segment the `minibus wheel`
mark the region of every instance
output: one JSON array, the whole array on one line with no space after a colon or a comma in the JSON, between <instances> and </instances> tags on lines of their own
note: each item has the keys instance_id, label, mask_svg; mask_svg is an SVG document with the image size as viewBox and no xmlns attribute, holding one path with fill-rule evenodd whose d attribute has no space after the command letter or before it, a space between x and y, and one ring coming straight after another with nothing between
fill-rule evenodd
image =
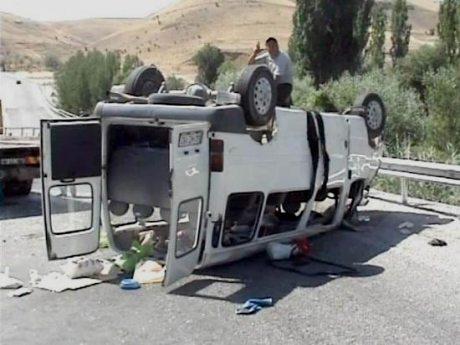
<instances>
[{"instance_id":1,"label":"minibus wheel","mask_svg":"<svg viewBox=\"0 0 460 345\"><path fill-rule=\"evenodd\" d=\"M375 93L365 93L359 96L358 96L354 104L354 107L362 107L364 110L361 115L364 118L370 139L376 138L382 135L384 129L386 118L386 110L383 101L380 96Z\"/></svg>"},{"instance_id":2,"label":"minibus wheel","mask_svg":"<svg viewBox=\"0 0 460 345\"><path fill-rule=\"evenodd\" d=\"M142 66L135 69L131 72L126 81L124 89L124 93L135 96L142 96L146 97L153 93L157 93L165 79L160 70L156 68L153 64L149 66Z\"/></svg>"},{"instance_id":3,"label":"minibus wheel","mask_svg":"<svg viewBox=\"0 0 460 345\"><path fill-rule=\"evenodd\" d=\"M248 65L243 71L236 84L235 91L241 95L241 104L244 111L247 124L251 126L263 126L269 123L275 115L276 100L277 98L275 81L274 80L271 72L266 65Z\"/></svg>"}]
</instances>

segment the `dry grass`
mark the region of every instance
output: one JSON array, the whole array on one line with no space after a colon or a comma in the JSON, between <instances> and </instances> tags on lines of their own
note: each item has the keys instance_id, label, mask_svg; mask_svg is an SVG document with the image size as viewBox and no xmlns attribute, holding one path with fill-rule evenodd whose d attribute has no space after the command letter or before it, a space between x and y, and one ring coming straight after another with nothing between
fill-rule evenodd
<instances>
[{"instance_id":1,"label":"dry grass","mask_svg":"<svg viewBox=\"0 0 460 345\"><path fill-rule=\"evenodd\" d=\"M65 58L76 50L84 47L115 50L138 55L147 63L155 63L167 74L174 74L191 78L195 73L195 68L191 63L191 58L198 48L208 42L217 45L232 58L244 61L257 40L263 40L270 35L277 36L285 49L292 29L292 16L295 5L294 0L182 0L155 15L139 19L112 19L106 18L54 23L38 23L3 14L2 38L5 50L10 54L29 56L39 62L47 52ZM430 0L410 0L414 7L410 12L410 19L413 26L412 49L424 44L433 42L436 38L427 34L430 29L435 28L437 20L437 4Z\"/></svg>"}]
</instances>

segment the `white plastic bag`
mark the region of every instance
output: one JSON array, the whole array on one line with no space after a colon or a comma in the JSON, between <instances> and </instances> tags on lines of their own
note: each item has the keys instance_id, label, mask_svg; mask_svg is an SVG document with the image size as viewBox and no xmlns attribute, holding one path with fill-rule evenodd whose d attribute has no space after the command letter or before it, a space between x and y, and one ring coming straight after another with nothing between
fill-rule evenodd
<instances>
[{"instance_id":1,"label":"white plastic bag","mask_svg":"<svg viewBox=\"0 0 460 345\"><path fill-rule=\"evenodd\" d=\"M162 283L164 279L165 272L164 268L156 262L151 260L139 263L136 268L133 277L133 279L137 281L141 284L145 284Z\"/></svg>"},{"instance_id":2,"label":"white plastic bag","mask_svg":"<svg viewBox=\"0 0 460 345\"><path fill-rule=\"evenodd\" d=\"M291 256L295 247L295 244L288 244L273 242L272 242L267 245L267 253L270 259L273 260L280 260L289 259Z\"/></svg>"},{"instance_id":3,"label":"white plastic bag","mask_svg":"<svg viewBox=\"0 0 460 345\"><path fill-rule=\"evenodd\" d=\"M69 259L65 264L61 266L62 271L64 272L67 277L74 279L74 278L89 277L99 274L103 269L103 265L100 261L93 259L87 258L81 257L83 258L79 258Z\"/></svg>"}]
</instances>

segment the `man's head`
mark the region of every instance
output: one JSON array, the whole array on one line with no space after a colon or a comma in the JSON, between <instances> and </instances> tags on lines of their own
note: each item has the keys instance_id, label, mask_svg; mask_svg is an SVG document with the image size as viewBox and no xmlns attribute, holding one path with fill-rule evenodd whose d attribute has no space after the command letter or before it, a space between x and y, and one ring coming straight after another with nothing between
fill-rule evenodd
<instances>
[{"instance_id":1,"label":"man's head","mask_svg":"<svg viewBox=\"0 0 460 345\"><path fill-rule=\"evenodd\" d=\"M270 55L270 56L275 57L278 55L279 51L278 41L273 37L269 37L265 42L265 44L266 48Z\"/></svg>"}]
</instances>

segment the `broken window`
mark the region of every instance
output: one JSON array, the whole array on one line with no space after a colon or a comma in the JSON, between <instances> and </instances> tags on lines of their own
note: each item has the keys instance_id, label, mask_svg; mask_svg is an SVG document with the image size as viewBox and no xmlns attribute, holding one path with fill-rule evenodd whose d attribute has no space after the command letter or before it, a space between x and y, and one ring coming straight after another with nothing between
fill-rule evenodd
<instances>
[{"instance_id":1,"label":"broken window","mask_svg":"<svg viewBox=\"0 0 460 345\"><path fill-rule=\"evenodd\" d=\"M295 191L291 192L285 192L273 193L268 196L266 205L259 230L259 237L263 237L282 233L296 230L307 204L308 199L308 195L307 191Z\"/></svg>"},{"instance_id":2,"label":"broken window","mask_svg":"<svg viewBox=\"0 0 460 345\"><path fill-rule=\"evenodd\" d=\"M264 196L262 192L251 192L249 193L239 193L231 194L228 199L225 217L222 244L225 247L239 245L251 241L255 233L260 215Z\"/></svg>"},{"instance_id":3,"label":"broken window","mask_svg":"<svg viewBox=\"0 0 460 345\"><path fill-rule=\"evenodd\" d=\"M198 244L200 225L200 221L202 210L202 198L184 202L180 205L179 210L177 226L176 249L176 257L180 257L185 255L194 250Z\"/></svg>"},{"instance_id":4,"label":"broken window","mask_svg":"<svg viewBox=\"0 0 460 345\"><path fill-rule=\"evenodd\" d=\"M77 184L71 185L54 186L49 189L49 194L51 227L51 231L55 234L62 234L72 232L83 231L91 229L93 216L93 191L90 184Z\"/></svg>"}]
</instances>

